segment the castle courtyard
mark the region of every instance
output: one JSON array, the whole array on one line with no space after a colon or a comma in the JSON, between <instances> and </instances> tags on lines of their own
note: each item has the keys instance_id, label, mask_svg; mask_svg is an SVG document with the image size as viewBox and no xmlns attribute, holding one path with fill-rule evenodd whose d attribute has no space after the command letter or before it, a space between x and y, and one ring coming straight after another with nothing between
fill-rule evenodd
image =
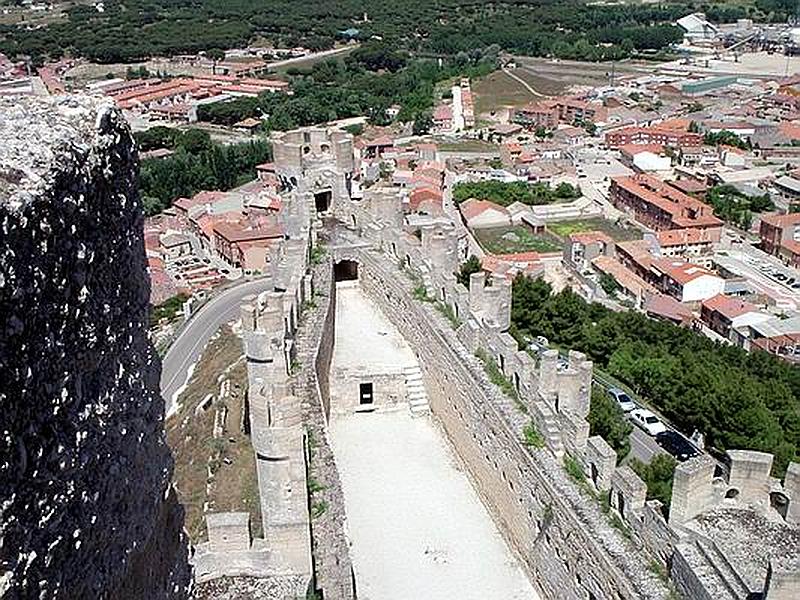
<instances>
[{"instance_id":1,"label":"castle courtyard","mask_svg":"<svg viewBox=\"0 0 800 600\"><path fill-rule=\"evenodd\" d=\"M359 598L370 600L406 600L410 598L480 600L497 597L506 600L536 599L537 595L491 519L440 430L429 416L413 418L405 404L388 409L353 413L332 419L330 435L344 490L348 532ZM337 321L332 376L340 369L351 371L385 361L388 353L397 353L396 361L405 364L414 356L397 331L358 287L340 287L337 296ZM361 352L353 351L354 340L360 340Z\"/></svg>"}]
</instances>

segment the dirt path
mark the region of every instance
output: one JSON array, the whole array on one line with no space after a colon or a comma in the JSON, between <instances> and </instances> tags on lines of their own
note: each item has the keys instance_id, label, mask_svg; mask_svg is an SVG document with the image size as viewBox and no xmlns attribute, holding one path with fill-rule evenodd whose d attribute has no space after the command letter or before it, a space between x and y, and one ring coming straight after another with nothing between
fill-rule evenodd
<instances>
[{"instance_id":1,"label":"dirt path","mask_svg":"<svg viewBox=\"0 0 800 600\"><path fill-rule=\"evenodd\" d=\"M518 76L509 70L503 67L502 71L507 75L519 83L528 91L533 95L542 98L546 98L550 96L548 96L539 92Z\"/></svg>"}]
</instances>

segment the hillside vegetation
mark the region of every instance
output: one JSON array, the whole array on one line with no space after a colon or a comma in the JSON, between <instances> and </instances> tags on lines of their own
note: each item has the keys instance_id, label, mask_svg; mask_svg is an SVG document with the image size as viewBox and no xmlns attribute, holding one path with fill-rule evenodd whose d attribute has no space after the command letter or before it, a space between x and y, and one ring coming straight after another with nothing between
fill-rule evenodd
<instances>
[{"instance_id":1,"label":"hillside vegetation","mask_svg":"<svg viewBox=\"0 0 800 600\"><path fill-rule=\"evenodd\" d=\"M13 55L29 55L36 61L68 54L103 63L137 61L153 56L243 47L255 39L267 40L278 48L301 46L314 50L328 49L345 38L342 31L357 29L356 39L363 41L377 36L397 48L430 55L451 56L496 44L509 52L591 60L620 59L642 50L657 50L681 39L681 30L673 24L676 19L700 7L700 3L633 4L610 6L590 6L577 0L554 1L550 0L485 2L478 0L405 0L401 2L375 2L368 0L318 0L310 3L291 0L107 0L101 13L89 4L70 8L67 19L39 29L29 30L24 26L0 25L0 52ZM702 5L711 20L728 21L754 14L778 18L794 10L785 0L758 0L755 7Z\"/></svg>"},{"instance_id":2,"label":"hillside vegetation","mask_svg":"<svg viewBox=\"0 0 800 600\"><path fill-rule=\"evenodd\" d=\"M637 312L615 312L595 303L588 303L568 289L554 295L546 282L519 276L514 282L512 306L512 333L522 345L535 336L542 335L559 348L571 348L583 351L599 366L625 383L655 406L683 432L690 434L696 429L704 433L708 444L720 450L735 449L754 449L773 453L776 458L773 471L781 475L791 460L797 460L800 443L800 370L765 352L748 353L738 347L719 344L688 329L651 319Z\"/></svg>"}]
</instances>

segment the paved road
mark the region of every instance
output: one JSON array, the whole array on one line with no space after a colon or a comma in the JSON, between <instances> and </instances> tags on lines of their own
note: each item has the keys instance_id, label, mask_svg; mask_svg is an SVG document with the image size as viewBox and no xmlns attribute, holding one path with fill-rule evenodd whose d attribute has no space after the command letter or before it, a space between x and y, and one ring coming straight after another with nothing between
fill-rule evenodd
<instances>
[{"instance_id":1,"label":"paved road","mask_svg":"<svg viewBox=\"0 0 800 600\"><path fill-rule=\"evenodd\" d=\"M301 66L304 62L315 61L324 58L329 58L341 54L350 52L359 46L357 45L352 45L313 53L306 55L268 63L268 68L271 69L279 68L289 66Z\"/></svg>"},{"instance_id":2,"label":"paved road","mask_svg":"<svg viewBox=\"0 0 800 600\"><path fill-rule=\"evenodd\" d=\"M245 295L259 293L267 289L269 279L259 279L242 283L217 294L194 315L170 348L162 362L161 389L167 416L174 408L174 395L187 381L190 367L196 363L208 341L222 325L238 316L242 300Z\"/></svg>"},{"instance_id":3,"label":"paved road","mask_svg":"<svg viewBox=\"0 0 800 600\"><path fill-rule=\"evenodd\" d=\"M648 434L638 427L634 425L629 438L630 442L631 450L628 456L630 458L635 458L647 464L649 463L654 455L665 452L656 443L653 437Z\"/></svg>"}]
</instances>

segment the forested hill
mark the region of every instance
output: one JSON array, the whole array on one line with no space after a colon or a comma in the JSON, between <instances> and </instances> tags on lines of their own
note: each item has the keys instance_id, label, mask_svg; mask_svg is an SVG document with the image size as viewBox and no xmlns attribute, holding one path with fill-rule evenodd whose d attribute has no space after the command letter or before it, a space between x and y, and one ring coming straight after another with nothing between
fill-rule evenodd
<instances>
[{"instance_id":1,"label":"forested hill","mask_svg":"<svg viewBox=\"0 0 800 600\"><path fill-rule=\"evenodd\" d=\"M703 9L714 21L730 21L740 17L783 18L795 4L787 0L755 0L755 6L728 6L687 1L652 5L591 6L577 0L513 0L502 2L479 0L405 0L394 2L377 2L373 0L316 0L309 2L294 0L105 0L103 13L88 4L70 8L67 20L29 31L23 26L0 25L0 53L31 56L36 61L68 54L103 62L128 62L156 56L244 46L259 37L279 47L303 46L317 50L329 48L348 30L357 29L356 40L376 35L402 49L430 54L451 55L497 44L509 52L595 60L626 57L637 50L658 49L681 38L681 31L672 23L692 10Z\"/></svg>"}]
</instances>

